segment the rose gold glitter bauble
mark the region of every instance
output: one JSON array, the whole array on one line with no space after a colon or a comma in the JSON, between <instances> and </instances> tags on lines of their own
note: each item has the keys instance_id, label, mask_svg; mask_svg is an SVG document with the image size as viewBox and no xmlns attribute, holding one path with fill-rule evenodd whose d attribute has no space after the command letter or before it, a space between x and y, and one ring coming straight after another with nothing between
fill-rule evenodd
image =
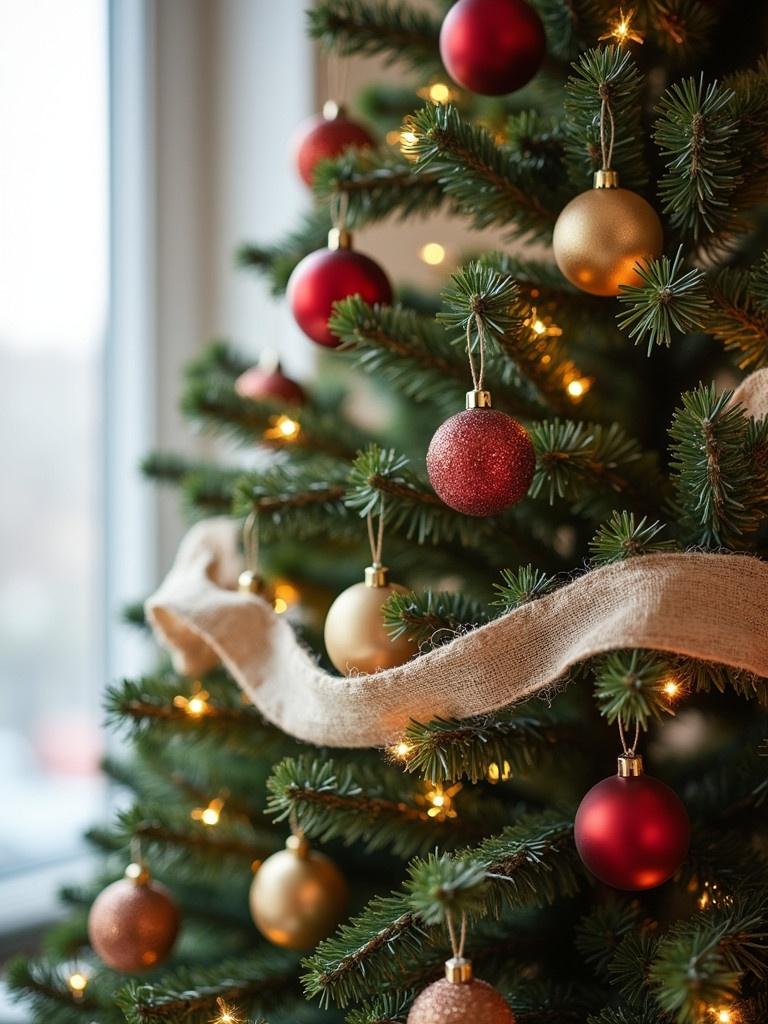
<instances>
[{"instance_id":1,"label":"rose gold glitter bauble","mask_svg":"<svg viewBox=\"0 0 768 1024\"><path fill-rule=\"evenodd\" d=\"M405 635L393 641L385 629L382 607L392 593L407 593L406 588L386 580L386 570L382 581L373 586L367 582L356 583L342 592L332 604L327 614L324 631L325 644L329 657L339 672L348 675L354 673L371 673L404 664L414 653L414 646Z\"/></svg>"},{"instance_id":2,"label":"rose gold glitter bauble","mask_svg":"<svg viewBox=\"0 0 768 1024\"><path fill-rule=\"evenodd\" d=\"M331 933L344 915L348 897L347 885L340 871L328 857L311 849L306 841L294 836L288 838L285 849L267 858L257 871L250 890L250 910L256 926L267 939L280 947L296 950L307 950L313 948Z\"/></svg>"},{"instance_id":3,"label":"rose gold glitter bauble","mask_svg":"<svg viewBox=\"0 0 768 1024\"><path fill-rule=\"evenodd\" d=\"M479 516L496 515L523 497L531 484L535 468L535 453L528 433L516 420L502 412L488 408L470 408L456 414L444 422L433 435L427 454L427 468L431 486L446 505L466 515Z\"/></svg>"},{"instance_id":4,"label":"rose gold glitter bauble","mask_svg":"<svg viewBox=\"0 0 768 1024\"><path fill-rule=\"evenodd\" d=\"M506 1002L496 989L486 982L476 979L460 984L441 979L431 985L420 994L412 1006L407 1019L407 1024L515 1024L514 1015Z\"/></svg>"},{"instance_id":5,"label":"rose gold glitter bauble","mask_svg":"<svg viewBox=\"0 0 768 1024\"><path fill-rule=\"evenodd\" d=\"M151 880L147 871L137 865L130 865L124 878L109 885L98 895L91 907L88 919L88 933L91 946L104 963L114 970L124 973L135 973L145 971L159 964L168 956L175 941L179 924L178 911L167 889L158 883Z\"/></svg>"},{"instance_id":6,"label":"rose gold glitter bauble","mask_svg":"<svg viewBox=\"0 0 768 1024\"><path fill-rule=\"evenodd\" d=\"M561 212L556 222L553 237L553 253L559 269L569 281L583 291L600 296L617 296L622 285L638 286L643 283L635 269L635 264L660 256L663 248L663 229L656 211L645 199L633 191L617 187L596 187L576 196Z\"/></svg>"}]
</instances>

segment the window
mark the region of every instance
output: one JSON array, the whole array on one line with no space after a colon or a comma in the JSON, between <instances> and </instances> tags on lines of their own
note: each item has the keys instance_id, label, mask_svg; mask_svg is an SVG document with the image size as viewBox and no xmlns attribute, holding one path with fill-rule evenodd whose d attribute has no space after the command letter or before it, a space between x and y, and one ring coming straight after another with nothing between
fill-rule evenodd
<instances>
[{"instance_id":1,"label":"window","mask_svg":"<svg viewBox=\"0 0 768 1024\"><path fill-rule=\"evenodd\" d=\"M60 860L79 851L82 831L95 817L104 787L97 770L102 746L100 692L103 683L101 478L103 421L101 395L108 275L107 40L105 0L38 1L0 0L0 424L0 567L0 877Z\"/></svg>"}]
</instances>

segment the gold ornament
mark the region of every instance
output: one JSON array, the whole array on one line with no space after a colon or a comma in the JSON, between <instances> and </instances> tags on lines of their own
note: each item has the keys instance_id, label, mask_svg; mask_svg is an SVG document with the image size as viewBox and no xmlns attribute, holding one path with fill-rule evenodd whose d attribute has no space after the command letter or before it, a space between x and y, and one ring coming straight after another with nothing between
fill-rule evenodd
<instances>
[{"instance_id":1,"label":"gold ornament","mask_svg":"<svg viewBox=\"0 0 768 1024\"><path fill-rule=\"evenodd\" d=\"M125 973L137 973L158 965L167 957L175 941L179 924L178 911L167 889L153 880L145 866L139 863L131 863L126 870L124 878L109 885L98 895L91 907L88 919L88 933L91 946L104 963L114 970Z\"/></svg>"},{"instance_id":2,"label":"gold ornament","mask_svg":"<svg viewBox=\"0 0 768 1024\"><path fill-rule=\"evenodd\" d=\"M263 935L273 943L286 949L305 950L313 948L331 933L344 915L348 896L347 885L340 871L328 857L311 849L306 839L291 835L286 844L286 849L267 858L256 872L250 891L250 908L254 922Z\"/></svg>"},{"instance_id":3,"label":"gold ornament","mask_svg":"<svg viewBox=\"0 0 768 1024\"><path fill-rule=\"evenodd\" d=\"M585 292L601 296L616 296L622 285L639 286L642 282L635 268L635 264L660 256L663 248L663 229L656 211L644 198L632 191L618 187L618 175L615 171L605 170L596 172L594 188L579 195L566 205L557 219L553 237L554 256L559 269L570 282Z\"/></svg>"},{"instance_id":4,"label":"gold ornament","mask_svg":"<svg viewBox=\"0 0 768 1024\"><path fill-rule=\"evenodd\" d=\"M392 641L384 627L382 606L392 593L407 593L407 589L388 580L388 568L375 564L365 569L365 582L354 584L339 595L329 609L325 624L325 645L332 663L342 674L370 673L400 665L409 659L414 652L413 646L405 635Z\"/></svg>"},{"instance_id":5,"label":"gold ornament","mask_svg":"<svg viewBox=\"0 0 768 1024\"><path fill-rule=\"evenodd\" d=\"M473 977L471 962L461 957L455 957L446 962L446 977L431 985L420 994L412 1006L407 1019L407 1024L515 1024L515 1018L510 1008L498 991L489 984Z\"/></svg>"}]
</instances>

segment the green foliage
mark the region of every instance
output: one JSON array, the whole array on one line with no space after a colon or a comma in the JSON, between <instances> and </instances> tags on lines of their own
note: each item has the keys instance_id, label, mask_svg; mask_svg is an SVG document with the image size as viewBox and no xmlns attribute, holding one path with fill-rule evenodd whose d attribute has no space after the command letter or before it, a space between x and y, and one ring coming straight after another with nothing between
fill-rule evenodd
<instances>
[{"instance_id":1,"label":"green foliage","mask_svg":"<svg viewBox=\"0 0 768 1024\"><path fill-rule=\"evenodd\" d=\"M760 284L766 271L762 268L753 275L748 271L736 269L723 269L715 275L711 285L711 292L714 305L707 318L707 330L730 351L735 354L739 368L752 371L768 366L768 311L760 300Z\"/></svg>"},{"instance_id":2,"label":"green foliage","mask_svg":"<svg viewBox=\"0 0 768 1024\"><path fill-rule=\"evenodd\" d=\"M613 652L597 661L595 667L595 694L601 713L612 723L620 720L627 727L639 723L642 728L647 729L650 718L659 718L674 711L664 687L671 675L669 665L662 656L650 651L631 650Z\"/></svg>"},{"instance_id":3,"label":"green foliage","mask_svg":"<svg viewBox=\"0 0 768 1024\"><path fill-rule=\"evenodd\" d=\"M172 484L180 488L185 507L190 518L228 513L231 509L235 483L241 471L235 468L220 467L186 459L175 454L151 453L142 461L141 470L146 477L161 483Z\"/></svg>"},{"instance_id":4,"label":"green foliage","mask_svg":"<svg viewBox=\"0 0 768 1024\"><path fill-rule=\"evenodd\" d=\"M625 936L633 933L639 924L640 913L638 904L612 895L597 903L581 920L576 929L575 940L578 951L601 979L607 979L609 966L617 948Z\"/></svg>"},{"instance_id":5,"label":"green foliage","mask_svg":"<svg viewBox=\"0 0 768 1024\"><path fill-rule=\"evenodd\" d=\"M675 541L660 539L659 535L666 529L666 525L657 521L648 523L647 517L637 518L634 513L613 511L609 520L601 525L589 545L591 560L595 566L604 565L640 555L672 551L676 549Z\"/></svg>"},{"instance_id":6,"label":"green foliage","mask_svg":"<svg viewBox=\"0 0 768 1024\"><path fill-rule=\"evenodd\" d=\"M297 228L279 242L268 246L259 246L251 244L242 245L237 254L237 262L240 267L253 270L265 276L270 284L273 295L280 295L284 293L290 276L295 266L308 254L326 246L329 231L332 225L328 207L317 207L303 217Z\"/></svg>"},{"instance_id":7,"label":"green foliage","mask_svg":"<svg viewBox=\"0 0 768 1024\"><path fill-rule=\"evenodd\" d=\"M445 193L460 211L477 229L499 224L513 237L521 235L548 238L554 225L556 202L544 183L533 180L514 157L497 144L487 130L463 120L455 106L428 104L406 122L407 129L416 137L407 149L418 159L414 169L420 173L425 170L436 175Z\"/></svg>"},{"instance_id":8,"label":"green foliage","mask_svg":"<svg viewBox=\"0 0 768 1024\"><path fill-rule=\"evenodd\" d=\"M637 1006L648 1005L651 1001L647 988L649 972L658 949L659 935L654 933L652 924L645 922L637 928L625 934L615 951L608 966L608 974L610 982L621 991L625 998Z\"/></svg>"},{"instance_id":9,"label":"green foliage","mask_svg":"<svg viewBox=\"0 0 768 1024\"><path fill-rule=\"evenodd\" d=\"M670 346L675 332L681 335L703 328L706 314L712 304L704 286L705 273L697 267L684 271L682 245L672 261L666 255L638 266L638 273L644 283L639 286L623 286L619 299L628 309L617 319L621 328L630 328L629 335L636 343L646 342L649 357L655 345Z\"/></svg>"},{"instance_id":10,"label":"green foliage","mask_svg":"<svg viewBox=\"0 0 768 1024\"><path fill-rule=\"evenodd\" d=\"M493 584L497 595L493 604L502 608L502 614L513 610L550 592L555 589L557 582L555 577L536 568L530 564L520 567L516 570L506 569L501 570L503 582Z\"/></svg>"},{"instance_id":11,"label":"green foliage","mask_svg":"<svg viewBox=\"0 0 768 1024\"><path fill-rule=\"evenodd\" d=\"M643 145L644 134L641 118L641 97L643 82L630 51L617 46L607 46L584 52L573 65L573 72L565 86L565 148L569 173L573 182L582 188L591 186L590 175L602 166L599 125L603 96L612 108L615 125L615 139L611 166L619 172L623 186L640 190L647 184L648 174ZM606 120L606 139L611 129Z\"/></svg>"},{"instance_id":12,"label":"green foliage","mask_svg":"<svg viewBox=\"0 0 768 1024\"><path fill-rule=\"evenodd\" d=\"M730 200L741 182L739 157L735 151L735 137L739 128L730 110L734 92L715 83L705 85L703 76L697 80L689 78L672 85L659 102L655 138L665 160L667 170L660 183L659 190L665 212L671 214L672 226L696 243L726 227L730 220Z\"/></svg>"},{"instance_id":13,"label":"green foliage","mask_svg":"<svg viewBox=\"0 0 768 1024\"><path fill-rule=\"evenodd\" d=\"M385 994L370 1002L365 1003L362 1007L349 1013L345 1019L345 1024L406 1024L406 1017L415 993L396 994Z\"/></svg>"},{"instance_id":14,"label":"green foliage","mask_svg":"<svg viewBox=\"0 0 768 1024\"><path fill-rule=\"evenodd\" d=\"M28 960L19 956L7 965L6 978L9 989L37 1020L50 1022L50 1024L85 1024L97 1014L112 1024L121 1019L110 1007L115 984L113 976L103 972L90 979L87 991L81 999L77 999L67 986L68 971L65 966L45 961Z\"/></svg>"},{"instance_id":15,"label":"green foliage","mask_svg":"<svg viewBox=\"0 0 768 1024\"><path fill-rule=\"evenodd\" d=\"M510 275L501 273L480 261L474 261L462 267L451 276L449 284L442 293L443 309L438 315L438 321L458 332L463 342L470 331L473 351L479 347L478 333L481 325L487 337L497 338L516 333L521 329L521 318L515 309L519 294L518 286Z\"/></svg>"},{"instance_id":16,"label":"green foliage","mask_svg":"<svg viewBox=\"0 0 768 1024\"><path fill-rule=\"evenodd\" d=\"M408 592L404 594L393 592L383 607L384 625L393 640L407 634L416 647L434 647L450 641L463 632L488 620L488 614L482 603L469 597L465 593L428 590L422 593Z\"/></svg>"}]
</instances>

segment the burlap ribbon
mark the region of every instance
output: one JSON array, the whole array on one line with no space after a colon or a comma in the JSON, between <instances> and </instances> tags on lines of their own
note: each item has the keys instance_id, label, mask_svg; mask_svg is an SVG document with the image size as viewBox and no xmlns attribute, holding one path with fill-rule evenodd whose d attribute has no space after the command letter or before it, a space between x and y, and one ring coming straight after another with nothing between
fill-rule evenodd
<instances>
[{"instance_id":1,"label":"burlap ribbon","mask_svg":"<svg viewBox=\"0 0 768 1024\"><path fill-rule=\"evenodd\" d=\"M241 567L237 523L221 517L198 524L185 536L169 575L145 606L158 640L170 650L177 670L189 676L202 675L221 660L263 716L287 733L315 744L339 747L384 746L398 737L411 719L426 721L436 716L463 717L491 712L551 688L572 666L595 655L619 648L649 648L716 662L768 676L768 563L743 555L684 553L648 555L588 572L549 595L505 615L399 667L366 676L342 678L323 672L296 638L291 626L262 599L232 590ZM746 380L735 396L752 416L761 417L768 409L768 371L760 371Z\"/></svg>"}]
</instances>

